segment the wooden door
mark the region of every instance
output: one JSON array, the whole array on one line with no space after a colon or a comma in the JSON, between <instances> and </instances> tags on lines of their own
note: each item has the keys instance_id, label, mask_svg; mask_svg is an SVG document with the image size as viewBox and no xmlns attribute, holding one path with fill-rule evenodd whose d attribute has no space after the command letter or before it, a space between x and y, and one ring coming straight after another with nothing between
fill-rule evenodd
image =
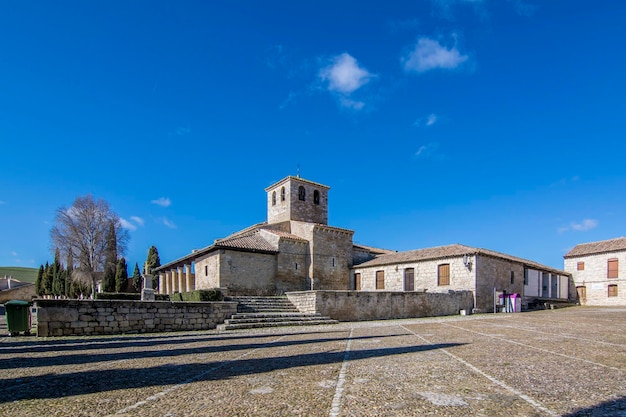
<instances>
[{"instance_id":1,"label":"wooden door","mask_svg":"<svg viewBox=\"0 0 626 417\"><path fill-rule=\"evenodd\" d=\"M576 286L579 301L581 305L587 304L586 303L586 286L578 286L577 288Z\"/></svg>"},{"instance_id":2,"label":"wooden door","mask_svg":"<svg viewBox=\"0 0 626 417\"><path fill-rule=\"evenodd\" d=\"M404 291L414 291L414 268L406 268L404 272Z\"/></svg>"}]
</instances>

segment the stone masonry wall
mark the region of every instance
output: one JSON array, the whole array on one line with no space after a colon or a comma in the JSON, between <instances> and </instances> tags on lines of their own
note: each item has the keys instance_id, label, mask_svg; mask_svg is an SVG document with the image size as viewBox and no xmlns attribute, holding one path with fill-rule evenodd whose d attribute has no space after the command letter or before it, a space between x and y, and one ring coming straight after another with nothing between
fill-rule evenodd
<instances>
[{"instance_id":1,"label":"stone masonry wall","mask_svg":"<svg viewBox=\"0 0 626 417\"><path fill-rule=\"evenodd\" d=\"M460 310L471 312L474 305L474 299L472 291L450 291L446 293L404 292L377 291L307 291L287 293L289 299L302 313L317 313L342 321L353 321L427 317L453 315L459 314Z\"/></svg>"},{"instance_id":2,"label":"stone masonry wall","mask_svg":"<svg viewBox=\"0 0 626 417\"><path fill-rule=\"evenodd\" d=\"M314 281L313 289L326 290L350 290L350 269L352 265L352 258L353 244L352 240L353 232L348 230L318 225L314 228L313 235L313 239L311 243L312 251L312 277Z\"/></svg>"},{"instance_id":3,"label":"stone masonry wall","mask_svg":"<svg viewBox=\"0 0 626 417\"><path fill-rule=\"evenodd\" d=\"M404 291L404 271L408 268L414 268L414 288L417 290L427 290L429 293L434 292L447 292L450 290L458 291L463 290L469 290L473 291L475 287L475 273L464 265L461 257L411 262L396 264L360 268L358 265L354 267L354 273L361 273L361 289L365 291L376 291L376 271L384 271L384 291ZM450 284L443 286L438 285L438 266L441 264L450 264Z\"/></svg>"},{"instance_id":4,"label":"stone masonry wall","mask_svg":"<svg viewBox=\"0 0 626 417\"><path fill-rule=\"evenodd\" d=\"M572 258L566 258L564 261L564 270L572 274L573 280L576 287L585 287L586 298L578 300L582 305L599 306L622 305L626 305L626 251L620 252L615 252L583 256ZM607 276L609 259L618 259L618 278L608 278ZM617 285L617 296L608 296L608 285ZM577 270L577 262L584 262L584 270Z\"/></svg>"},{"instance_id":5,"label":"stone masonry wall","mask_svg":"<svg viewBox=\"0 0 626 417\"><path fill-rule=\"evenodd\" d=\"M123 301L115 300L47 300L37 299L36 303L37 307L37 335L45 337L52 336L69 336L134 333L213 329L219 324L237 312L237 302L172 302Z\"/></svg>"},{"instance_id":6,"label":"stone masonry wall","mask_svg":"<svg viewBox=\"0 0 626 417\"><path fill-rule=\"evenodd\" d=\"M30 302L34 298L36 297L35 286L34 284L30 284L19 287L0 291L0 304L6 303L7 301L14 300L21 300Z\"/></svg>"}]
</instances>

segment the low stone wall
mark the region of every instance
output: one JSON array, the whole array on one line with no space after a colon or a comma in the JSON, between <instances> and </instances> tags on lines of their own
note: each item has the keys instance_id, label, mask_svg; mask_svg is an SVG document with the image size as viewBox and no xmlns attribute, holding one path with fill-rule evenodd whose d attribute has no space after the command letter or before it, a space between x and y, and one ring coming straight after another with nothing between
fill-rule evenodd
<instances>
[{"instance_id":1,"label":"low stone wall","mask_svg":"<svg viewBox=\"0 0 626 417\"><path fill-rule=\"evenodd\" d=\"M472 291L450 291L446 293L408 292L362 291L304 291L302 292L291 292L286 294L290 301L303 313L317 313L341 321L352 321L425 317L455 315L464 309L469 314L474 306L474 299Z\"/></svg>"},{"instance_id":2,"label":"low stone wall","mask_svg":"<svg viewBox=\"0 0 626 417\"><path fill-rule=\"evenodd\" d=\"M100 300L51 300L37 299L37 336L60 336L160 332L212 329L237 312L237 302L183 302Z\"/></svg>"},{"instance_id":3,"label":"low stone wall","mask_svg":"<svg viewBox=\"0 0 626 417\"><path fill-rule=\"evenodd\" d=\"M34 284L28 284L15 288L7 289L0 292L0 304L3 304L11 300L21 300L30 302L34 298L36 297L35 286Z\"/></svg>"}]
</instances>

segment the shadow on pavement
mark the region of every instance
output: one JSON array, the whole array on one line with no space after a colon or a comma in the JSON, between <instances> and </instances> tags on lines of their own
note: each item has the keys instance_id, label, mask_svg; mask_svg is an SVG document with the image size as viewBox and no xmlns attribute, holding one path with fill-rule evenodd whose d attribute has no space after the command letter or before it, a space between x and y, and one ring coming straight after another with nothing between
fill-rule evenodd
<instances>
[{"instance_id":1,"label":"shadow on pavement","mask_svg":"<svg viewBox=\"0 0 626 417\"><path fill-rule=\"evenodd\" d=\"M619 416L626 416L626 397L622 397L618 399L603 402L595 406L590 407L578 410L568 414L564 414L562 417L596 417Z\"/></svg>"},{"instance_id":2,"label":"shadow on pavement","mask_svg":"<svg viewBox=\"0 0 626 417\"><path fill-rule=\"evenodd\" d=\"M245 359L245 358L219 362L196 363L177 365L171 364L145 368L90 370L63 374L52 374L0 380L0 404L18 400L58 398L118 390L156 386L165 386L198 381L217 381L244 375L249 375L306 366L342 363L347 355L342 350L334 352L311 353L276 357ZM439 344L350 351L347 360L352 361L372 358L423 352L463 345L459 343Z\"/></svg>"},{"instance_id":3,"label":"shadow on pavement","mask_svg":"<svg viewBox=\"0 0 626 417\"><path fill-rule=\"evenodd\" d=\"M35 339L4 342L0 342L0 354L7 353L36 353L89 350L121 348L144 347L159 345L181 344L205 341L216 341L275 338L277 334L240 335L234 334L220 334L216 333L208 334L184 334L170 333L166 335L150 335L115 337L99 336L67 339L43 340ZM286 336L326 333L345 333L350 331L342 330L326 331L317 332L279 333Z\"/></svg>"},{"instance_id":4,"label":"shadow on pavement","mask_svg":"<svg viewBox=\"0 0 626 417\"><path fill-rule=\"evenodd\" d=\"M209 345L176 349L170 348L152 351L141 351L106 353L89 353L52 356L10 357L0 359L0 369L15 369L67 365L73 365L136 359L171 357L196 354L202 354L242 350L268 348L303 345L315 343L315 344L347 340L344 336L334 338L319 338L285 341L219 345ZM151 342L124 344L115 341L114 343L105 345L109 348L145 347L155 345ZM384 337L403 336L401 335L369 336L352 337L352 340L380 339ZM177 343L192 343L196 340L184 340L182 341L171 341ZM280 335L268 335L274 338ZM13 350L5 353L15 353ZM215 341L214 337L209 341Z\"/></svg>"}]
</instances>

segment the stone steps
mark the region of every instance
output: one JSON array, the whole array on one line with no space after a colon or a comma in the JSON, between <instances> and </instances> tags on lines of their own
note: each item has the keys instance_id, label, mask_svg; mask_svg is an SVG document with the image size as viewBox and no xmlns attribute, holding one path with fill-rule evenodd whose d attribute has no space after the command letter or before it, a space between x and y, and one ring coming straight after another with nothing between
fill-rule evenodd
<instances>
[{"instance_id":1,"label":"stone steps","mask_svg":"<svg viewBox=\"0 0 626 417\"><path fill-rule=\"evenodd\" d=\"M238 301L238 306L237 313L233 315L222 324L217 326L217 330L230 330L260 328L284 326L318 325L329 324L334 324L338 321L316 314L308 314L299 312L297 308L285 297L260 297L250 296L248 297L231 297L227 301Z\"/></svg>"}]
</instances>

